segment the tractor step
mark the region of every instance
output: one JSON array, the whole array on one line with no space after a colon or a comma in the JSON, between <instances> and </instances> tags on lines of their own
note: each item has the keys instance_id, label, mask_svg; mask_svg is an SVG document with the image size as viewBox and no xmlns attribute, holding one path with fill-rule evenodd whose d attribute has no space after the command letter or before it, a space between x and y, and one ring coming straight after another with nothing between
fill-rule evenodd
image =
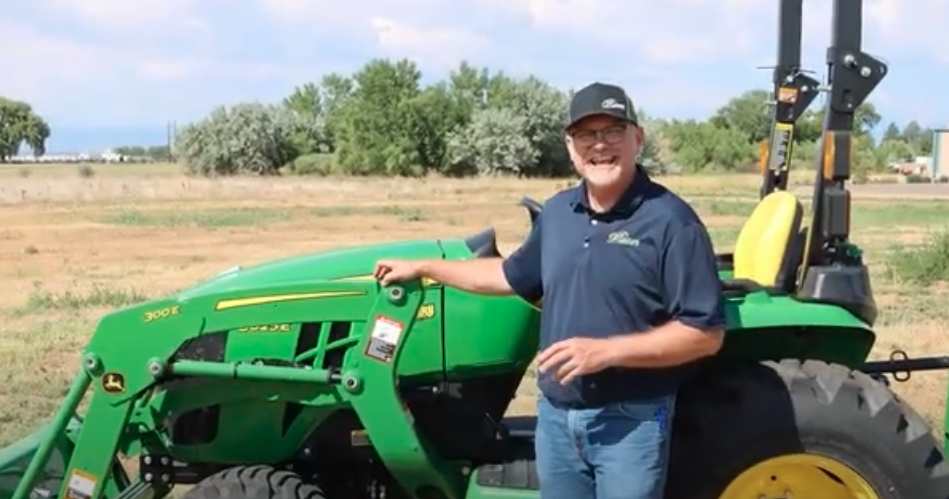
<instances>
[{"instance_id":1,"label":"tractor step","mask_svg":"<svg viewBox=\"0 0 949 499\"><path fill-rule=\"evenodd\" d=\"M535 464L534 438L537 416L514 416L503 419L501 423L507 444L505 460L484 464L477 468L475 483L482 487L528 490L539 490L539 482Z\"/></svg>"}]
</instances>

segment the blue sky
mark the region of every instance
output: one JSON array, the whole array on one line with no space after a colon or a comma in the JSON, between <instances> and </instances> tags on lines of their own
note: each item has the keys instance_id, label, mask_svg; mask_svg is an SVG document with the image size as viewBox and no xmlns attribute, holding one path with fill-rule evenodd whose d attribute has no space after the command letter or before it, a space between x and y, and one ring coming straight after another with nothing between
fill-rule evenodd
<instances>
[{"instance_id":1,"label":"blue sky","mask_svg":"<svg viewBox=\"0 0 949 499\"><path fill-rule=\"evenodd\" d=\"M428 79L441 78L462 59L517 74L534 73L565 88L600 79L625 85L635 101L652 115L704 118L732 96L748 88L768 85L769 72L755 67L773 64L776 36L776 1L768 0L364 0L350 4L337 0L33 0L0 2L0 95L26 100L53 124L50 152L100 148L127 143L163 143L165 124L172 119L181 123L200 118L216 105L251 100L278 101L294 87L330 71L351 72L373 57L409 57L417 60ZM949 0L865 0L865 49L886 58L892 71L872 98L886 118L903 123L913 118L932 126L949 126ZM805 0L805 64L821 72L829 33L830 0Z\"/></svg>"}]
</instances>

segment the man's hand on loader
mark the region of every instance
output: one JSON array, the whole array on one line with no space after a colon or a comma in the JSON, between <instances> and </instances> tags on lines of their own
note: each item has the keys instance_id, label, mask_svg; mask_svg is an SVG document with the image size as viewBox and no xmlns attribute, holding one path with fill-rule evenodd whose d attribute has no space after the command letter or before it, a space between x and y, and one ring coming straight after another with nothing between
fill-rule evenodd
<instances>
[{"instance_id":1,"label":"man's hand on loader","mask_svg":"<svg viewBox=\"0 0 949 499\"><path fill-rule=\"evenodd\" d=\"M383 286L415 279L421 277L422 262L416 261L392 260L379 260L373 273L374 277L380 281Z\"/></svg>"},{"instance_id":2,"label":"man's hand on loader","mask_svg":"<svg viewBox=\"0 0 949 499\"><path fill-rule=\"evenodd\" d=\"M611 358L611 342L602 339L577 337L565 340L553 344L538 355L538 368L541 373L556 368L553 374L554 379L558 380L561 384L566 385L579 376L598 372L610 366Z\"/></svg>"}]
</instances>

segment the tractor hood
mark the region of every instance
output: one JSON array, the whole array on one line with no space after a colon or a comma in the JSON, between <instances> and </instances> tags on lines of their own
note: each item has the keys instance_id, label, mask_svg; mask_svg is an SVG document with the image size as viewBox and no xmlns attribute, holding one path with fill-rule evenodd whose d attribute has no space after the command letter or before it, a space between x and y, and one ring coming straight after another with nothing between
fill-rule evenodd
<instances>
[{"instance_id":1,"label":"tractor hood","mask_svg":"<svg viewBox=\"0 0 949 499\"><path fill-rule=\"evenodd\" d=\"M217 293L311 279L317 281L367 276L371 274L377 261L386 258L421 259L442 259L444 255L439 239L403 241L336 250L287 258L243 268L236 266L177 294L178 299L184 300L211 293Z\"/></svg>"}]
</instances>

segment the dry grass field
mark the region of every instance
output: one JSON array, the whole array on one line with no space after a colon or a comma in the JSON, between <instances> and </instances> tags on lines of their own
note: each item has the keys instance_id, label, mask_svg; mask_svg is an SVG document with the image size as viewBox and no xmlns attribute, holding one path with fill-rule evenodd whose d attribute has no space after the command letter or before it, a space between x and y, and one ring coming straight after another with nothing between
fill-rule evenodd
<instances>
[{"instance_id":1,"label":"dry grass field","mask_svg":"<svg viewBox=\"0 0 949 499\"><path fill-rule=\"evenodd\" d=\"M504 253L515 247L529 228L526 212L515 204L523 194L543 199L566 184L562 181L507 180L275 179L240 178L213 180L184 177L174 165L96 166L94 174L80 175L75 165L37 166L27 176L19 166L0 167L0 335L0 348L6 360L0 363L0 445L4 445L51 417L78 365L78 357L99 316L116 307L178 290L234 265L250 265L279 257L365 243L433 235L466 235L491 224L497 228ZM855 189L854 238L866 248L882 313L876 358L899 346L913 356L949 351L946 289L914 289L887 278L886 264L894 246L923 242L928 231L948 224L949 200L912 199L910 186L893 185L891 190L876 187L869 195ZM757 175L723 177L671 177L659 179L692 201L709 225L719 250L730 249L744 220L756 204ZM943 373L922 373L895 388L934 423L940 424L946 379ZM525 411L534 389L529 380L513 410Z\"/></svg>"}]
</instances>

